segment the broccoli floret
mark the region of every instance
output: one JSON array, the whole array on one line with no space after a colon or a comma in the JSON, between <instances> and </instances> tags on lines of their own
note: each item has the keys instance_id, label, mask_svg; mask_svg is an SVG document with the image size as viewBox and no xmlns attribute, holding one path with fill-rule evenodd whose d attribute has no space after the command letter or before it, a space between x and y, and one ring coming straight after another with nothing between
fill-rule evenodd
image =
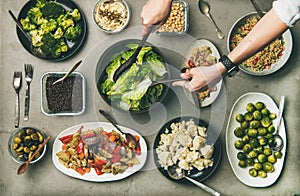
<instances>
[{"instance_id":1,"label":"broccoli floret","mask_svg":"<svg viewBox=\"0 0 300 196\"><path fill-rule=\"evenodd\" d=\"M51 55L55 58L56 58L62 55L62 53L64 53L68 51L68 47L65 41L63 40L65 39L59 39L61 40L57 41L53 48L55 48L52 51Z\"/></svg>"},{"instance_id":2,"label":"broccoli floret","mask_svg":"<svg viewBox=\"0 0 300 196\"><path fill-rule=\"evenodd\" d=\"M51 54L54 58L59 58L57 57L61 56L62 52L60 48L56 48L58 49L53 50Z\"/></svg>"},{"instance_id":3,"label":"broccoli floret","mask_svg":"<svg viewBox=\"0 0 300 196\"><path fill-rule=\"evenodd\" d=\"M30 22L28 15L25 19L21 19L20 22L21 23L23 28L25 31L29 31L35 29L36 29L36 25Z\"/></svg>"},{"instance_id":4,"label":"broccoli floret","mask_svg":"<svg viewBox=\"0 0 300 196\"><path fill-rule=\"evenodd\" d=\"M78 39L80 36L82 32L82 30L80 26L78 25L74 26L72 26L68 28L67 29L65 32L65 33L64 37L68 40L72 41Z\"/></svg>"},{"instance_id":5,"label":"broccoli floret","mask_svg":"<svg viewBox=\"0 0 300 196\"><path fill-rule=\"evenodd\" d=\"M32 30L28 33L31 35L32 43L33 46L38 47L42 45L44 43L42 42L43 34L44 34L42 30L35 29L33 30Z\"/></svg>"},{"instance_id":6,"label":"broccoli floret","mask_svg":"<svg viewBox=\"0 0 300 196\"><path fill-rule=\"evenodd\" d=\"M54 45L55 46L57 42L57 40L50 34L52 33L46 33L42 38L42 42L43 44L41 45L41 49L44 53L48 55L52 53Z\"/></svg>"},{"instance_id":7,"label":"broccoli floret","mask_svg":"<svg viewBox=\"0 0 300 196\"><path fill-rule=\"evenodd\" d=\"M61 25L65 31L68 27L74 26L74 22L72 18L68 18L70 19L65 19L60 23L60 27Z\"/></svg>"},{"instance_id":8,"label":"broccoli floret","mask_svg":"<svg viewBox=\"0 0 300 196\"><path fill-rule=\"evenodd\" d=\"M41 29L45 32L43 33L48 33L53 31L56 30L57 26L57 22L55 20L51 19L47 22L42 24L41 27Z\"/></svg>"},{"instance_id":9,"label":"broccoli floret","mask_svg":"<svg viewBox=\"0 0 300 196\"><path fill-rule=\"evenodd\" d=\"M46 2L40 9L41 12L46 19L55 19L59 17L60 15L64 14L65 11L63 7L59 4L53 1L49 1L51 2Z\"/></svg>"},{"instance_id":10,"label":"broccoli floret","mask_svg":"<svg viewBox=\"0 0 300 196\"><path fill-rule=\"evenodd\" d=\"M46 0L36 0L36 7L40 8L44 6L47 2Z\"/></svg>"},{"instance_id":11,"label":"broccoli floret","mask_svg":"<svg viewBox=\"0 0 300 196\"><path fill-rule=\"evenodd\" d=\"M81 18L81 14L80 14L78 9L76 7L72 12L68 12L68 14L72 16L73 20L76 22L80 20Z\"/></svg>"},{"instance_id":12,"label":"broccoli floret","mask_svg":"<svg viewBox=\"0 0 300 196\"><path fill-rule=\"evenodd\" d=\"M45 18L44 18L42 13L40 9L36 7L31 7L28 11L27 15L31 23L33 23L39 25L43 23L44 21L45 23Z\"/></svg>"},{"instance_id":13,"label":"broccoli floret","mask_svg":"<svg viewBox=\"0 0 300 196\"><path fill-rule=\"evenodd\" d=\"M57 39L61 38L64 34L64 33L61 27L58 27L53 35L54 38Z\"/></svg>"}]
</instances>

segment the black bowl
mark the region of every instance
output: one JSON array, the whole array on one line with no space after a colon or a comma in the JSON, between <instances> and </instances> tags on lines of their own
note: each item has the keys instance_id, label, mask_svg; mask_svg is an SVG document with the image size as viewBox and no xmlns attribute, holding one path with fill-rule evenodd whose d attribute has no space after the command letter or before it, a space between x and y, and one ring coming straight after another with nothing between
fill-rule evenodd
<instances>
[{"instance_id":1,"label":"black bowl","mask_svg":"<svg viewBox=\"0 0 300 196\"><path fill-rule=\"evenodd\" d=\"M136 39L127 39L116 43L106 49L101 56L97 64L95 76L97 88L100 95L105 102L112 107L120 111L127 112L129 112L133 114L138 114L146 112L150 111L149 110L149 109L154 107L166 97L168 90L168 85L163 85L163 91L161 95L150 107L143 110L138 111L132 110L126 111L114 105L106 94L102 93L101 88L101 84L107 79L107 75L105 70L106 68L111 62L115 56L123 51L124 51L128 50L127 45L130 44L139 44L140 40ZM151 46L153 51L161 57L162 57L164 65L165 65L167 70L167 74L165 76L166 80L170 78L170 72L163 54L162 53L158 48L147 42L143 45L146 46Z\"/></svg>"},{"instance_id":2,"label":"black bowl","mask_svg":"<svg viewBox=\"0 0 300 196\"><path fill-rule=\"evenodd\" d=\"M193 169L189 172L185 172L185 175L199 182L201 182L209 178L214 172L218 166L219 162L221 158L221 143L216 134L218 133L212 129L207 129L207 135L206 139L208 144L214 145L214 152L211 158L214 162L212 167L209 167L201 171L195 168ZM164 124L160 129L156 136L153 147L154 161L156 166L160 172L162 174L167 178L172 181L173 181L177 182L186 184L184 183L190 184L190 182L184 178L180 179L181 180L176 180L169 176L169 175L165 169L159 164L156 149L159 145L160 139L160 135L165 133L165 130L168 128L170 131L170 125L175 122L175 123L183 121L189 121L191 118L195 123L196 125L201 126L208 128L208 124L204 121L196 117L188 116L181 116L183 117L178 117L171 120Z\"/></svg>"},{"instance_id":3,"label":"black bowl","mask_svg":"<svg viewBox=\"0 0 300 196\"><path fill-rule=\"evenodd\" d=\"M68 46L68 51L57 58L52 57L51 55L47 56L45 60L50 61L56 62L63 61L74 55L81 47L83 44L85 40L87 32L87 25L86 20L84 14L81 10L73 1L65 0L56 0L56 2L62 6L65 10L73 11L74 9L78 9L80 14L81 14L81 19L75 24L80 26L82 30L82 33L80 37L76 40L72 41L67 41L66 39L66 42ZM31 44L26 38L18 27L16 27L17 35L21 43L26 50L31 54L35 56L31 51ZM26 17L28 11L31 7L35 6L36 2L35 0L29 0L23 7L20 12L18 16L18 20L20 21L21 19Z\"/></svg>"}]
</instances>

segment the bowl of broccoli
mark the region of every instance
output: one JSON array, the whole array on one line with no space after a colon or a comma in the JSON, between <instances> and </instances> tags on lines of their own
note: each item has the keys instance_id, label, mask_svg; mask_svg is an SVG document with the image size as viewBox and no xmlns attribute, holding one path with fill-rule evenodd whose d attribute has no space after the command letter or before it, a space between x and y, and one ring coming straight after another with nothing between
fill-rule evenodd
<instances>
[{"instance_id":1,"label":"bowl of broccoli","mask_svg":"<svg viewBox=\"0 0 300 196\"><path fill-rule=\"evenodd\" d=\"M17 29L17 34L20 41L26 50L33 54L30 49L31 45L36 48L41 49L43 53L47 55L47 60L54 61L59 61L64 60L73 55L80 47L85 39L86 31L86 21L81 11L73 1L63 0L50 1L42 0L28 1L19 13L18 19L26 33L31 37L31 43L29 43L19 29Z\"/></svg>"},{"instance_id":2,"label":"bowl of broccoli","mask_svg":"<svg viewBox=\"0 0 300 196\"><path fill-rule=\"evenodd\" d=\"M96 69L96 82L98 91L103 100L112 107L122 111L126 111L132 113L142 113L147 111L151 108L156 106L158 102L162 101L166 95L168 90L168 86L161 84L149 87L153 81L155 81L170 78L168 67L165 58L159 49L149 43L146 43L141 50L137 58L136 62L131 65L128 69L124 71L115 82L112 78L114 73L119 66L131 56L137 47L140 40L134 39L126 39L128 40L123 40L112 45L105 50L98 61Z\"/></svg>"}]
</instances>

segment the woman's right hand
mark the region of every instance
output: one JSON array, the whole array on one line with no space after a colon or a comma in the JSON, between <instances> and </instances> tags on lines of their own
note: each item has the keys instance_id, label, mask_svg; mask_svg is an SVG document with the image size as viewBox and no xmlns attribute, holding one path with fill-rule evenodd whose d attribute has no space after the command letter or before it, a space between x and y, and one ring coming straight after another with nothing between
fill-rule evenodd
<instances>
[{"instance_id":1,"label":"woman's right hand","mask_svg":"<svg viewBox=\"0 0 300 196\"><path fill-rule=\"evenodd\" d=\"M165 23L169 16L171 10L171 6L172 0L148 0L146 4L143 6L141 14L142 23L144 27L143 32L142 30L142 35L143 37L151 26L155 26L155 29L159 28L161 25Z\"/></svg>"}]
</instances>

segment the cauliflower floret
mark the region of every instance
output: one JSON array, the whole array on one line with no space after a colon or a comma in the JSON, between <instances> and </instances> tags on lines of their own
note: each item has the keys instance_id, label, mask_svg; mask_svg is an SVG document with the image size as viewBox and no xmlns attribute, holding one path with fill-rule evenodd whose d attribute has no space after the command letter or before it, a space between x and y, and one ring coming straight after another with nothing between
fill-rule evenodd
<instances>
[{"instance_id":1,"label":"cauliflower floret","mask_svg":"<svg viewBox=\"0 0 300 196\"><path fill-rule=\"evenodd\" d=\"M195 138L194 136L193 143L193 149L191 150L200 150L201 146L205 143L206 143L206 139L200 136L196 136Z\"/></svg>"},{"instance_id":2,"label":"cauliflower floret","mask_svg":"<svg viewBox=\"0 0 300 196\"><path fill-rule=\"evenodd\" d=\"M207 159L211 158L212 154L213 155L214 150L214 146L212 145L206 145L200 149L201 154L206 158L209 158Z\"/></svg>"},{"instance_id":3,"label":"cauliflower floret","mask_svg":"<svg viewBox=\"0 0 300 196\"><path fill-rule=\"evenodd\" d=\"M42 42L43 34L44 34L42 30L39 30L35 29L30 31L30 35L32 40L32 45L35 47L39 47L43 44Z\"/></svg>"}]
</instances>

